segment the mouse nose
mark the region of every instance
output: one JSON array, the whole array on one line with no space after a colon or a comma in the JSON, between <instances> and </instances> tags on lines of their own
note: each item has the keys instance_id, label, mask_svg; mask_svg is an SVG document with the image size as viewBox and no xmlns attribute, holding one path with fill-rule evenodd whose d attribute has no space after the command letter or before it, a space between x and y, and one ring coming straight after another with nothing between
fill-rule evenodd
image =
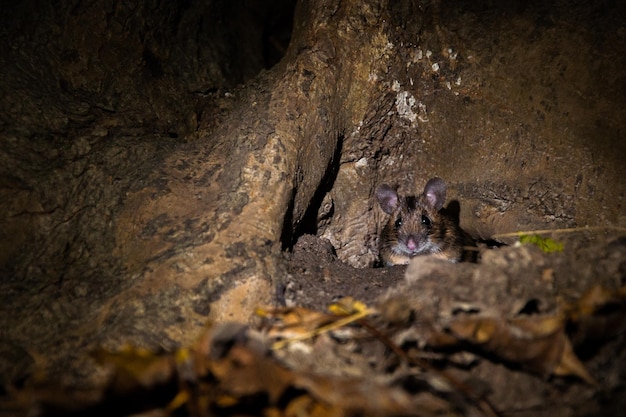
<instances>
[{"instance_id":1,"label":"mouse nose","mask_svg":"<svg viewBox=\"0 0 626 417\"><path fill-rule=\"evenodd\" d=\"M407 240L406 245L409 250L412 251L416 250L417 246L416 239L415 241L414 237L410 236Z\"/></svg>"}]
</instances>

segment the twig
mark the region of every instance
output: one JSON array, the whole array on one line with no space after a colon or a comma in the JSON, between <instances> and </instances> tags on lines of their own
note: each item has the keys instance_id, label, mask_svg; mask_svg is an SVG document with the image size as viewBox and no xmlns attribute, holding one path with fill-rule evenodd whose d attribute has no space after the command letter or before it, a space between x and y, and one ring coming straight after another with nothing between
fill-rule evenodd
<instances>
[{"instance_id":1,"label":"twig","mask_svg":"<svg viewBox=\"0 0 626 417\"><path fill-rule=\"evenodd\" d=\"M491 237L494 239L509 237L519 237L520 235L541 234L558 234L578 232L585 231L595 231L604 230L626 232L626 228L622 227L600 226L586 226L582 227L573 228L551 229L535 230L525 231L521 231L505 233L496 234Z\"/></svg>"}]
</instances>

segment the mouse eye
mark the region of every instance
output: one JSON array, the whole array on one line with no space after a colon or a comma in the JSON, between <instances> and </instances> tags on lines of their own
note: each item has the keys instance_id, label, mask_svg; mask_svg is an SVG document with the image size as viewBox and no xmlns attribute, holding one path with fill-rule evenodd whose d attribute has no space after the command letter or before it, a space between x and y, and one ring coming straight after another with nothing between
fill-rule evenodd
<instances>
[{"instance_id":1,"label":"mouse eye","mask_svg":"<svg viewBox=\"0 0 626 417\"><path fill-rule=\"evenodd\" d=\"M422 215L421 220L421 224L427 227L430 227L432 223L431 219L427 216L426 215Z\"/></svg>"},{"instance_id":2,"label":"mouse eye","mask_svg":"<svg viewBox=\"0 0 626 417\"><path fill-rule=\"evenodd\" d=\"M395 227L398 228L401 226L402 226L402 218L400 217L398 217L395 222Z\"/></svg>"}]
</instances>

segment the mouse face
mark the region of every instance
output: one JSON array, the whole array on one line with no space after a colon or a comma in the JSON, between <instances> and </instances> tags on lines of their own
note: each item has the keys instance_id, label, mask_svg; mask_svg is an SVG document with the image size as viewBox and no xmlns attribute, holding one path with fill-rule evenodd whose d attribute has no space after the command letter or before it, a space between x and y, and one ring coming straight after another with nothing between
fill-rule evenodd
<instances>
[{"instance_id":1,"label":"mouse face","mask_svg":"<svg viewBox=\"0 0 626 417\"><path fill-rule=\"evenodd\" d=\"M446 198L446 184L441 178L432 178L426 185L422 194L417 196L400 197L394 189L384 183L376 189L376 196L379 203L384 212L390 215L389 221L383 229L380 239L380 253L382 261L387 265L407 264L412 257L421 255L434 254L455 261L460 258L462 249L460 228L450 219L441 212Z\"/></svg>"}]
</instances>

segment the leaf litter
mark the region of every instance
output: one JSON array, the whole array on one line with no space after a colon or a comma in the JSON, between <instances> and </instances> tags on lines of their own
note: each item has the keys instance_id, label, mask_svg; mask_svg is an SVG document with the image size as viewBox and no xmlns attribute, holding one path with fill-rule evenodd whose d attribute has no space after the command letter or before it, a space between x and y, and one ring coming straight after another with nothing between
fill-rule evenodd
<instances>
[{"instance_id":1,"label":"leaf litter","mask_svg":"<svg viewBox=\"0 0 626 417\"><path fill-rule=\"evenodd\" d=\"M257 309L255 324L221 323L210 324L194 344L171 352L156 352L131 346L115 351L101 349L91 352L92 359L111 373L106 384L79 391L65 389L52 379L33 379L18 387L7 387L0 411L7 414L42 416L71 415L198 416L483 416L502 415L502 404L494 403L497 375L491 380L472 375L473 370L490 363L511 375L526 374L544 384L578 386L593 390L603 383L584 363L605 344L625 333L626 287L613 276L596 277L579 285L587 289L566 297L561 294L558 279L567 269L551 260L550 255L531 244L482 253L482 265L455 264L426 257L414 261L403 273L404 279L369 300L344 297L329 301L327 310L298 306ZM604 266L606 271L620 274L621 266ZM611 246L623 252L624 245Z\"/></svg>"}]
</instances>

